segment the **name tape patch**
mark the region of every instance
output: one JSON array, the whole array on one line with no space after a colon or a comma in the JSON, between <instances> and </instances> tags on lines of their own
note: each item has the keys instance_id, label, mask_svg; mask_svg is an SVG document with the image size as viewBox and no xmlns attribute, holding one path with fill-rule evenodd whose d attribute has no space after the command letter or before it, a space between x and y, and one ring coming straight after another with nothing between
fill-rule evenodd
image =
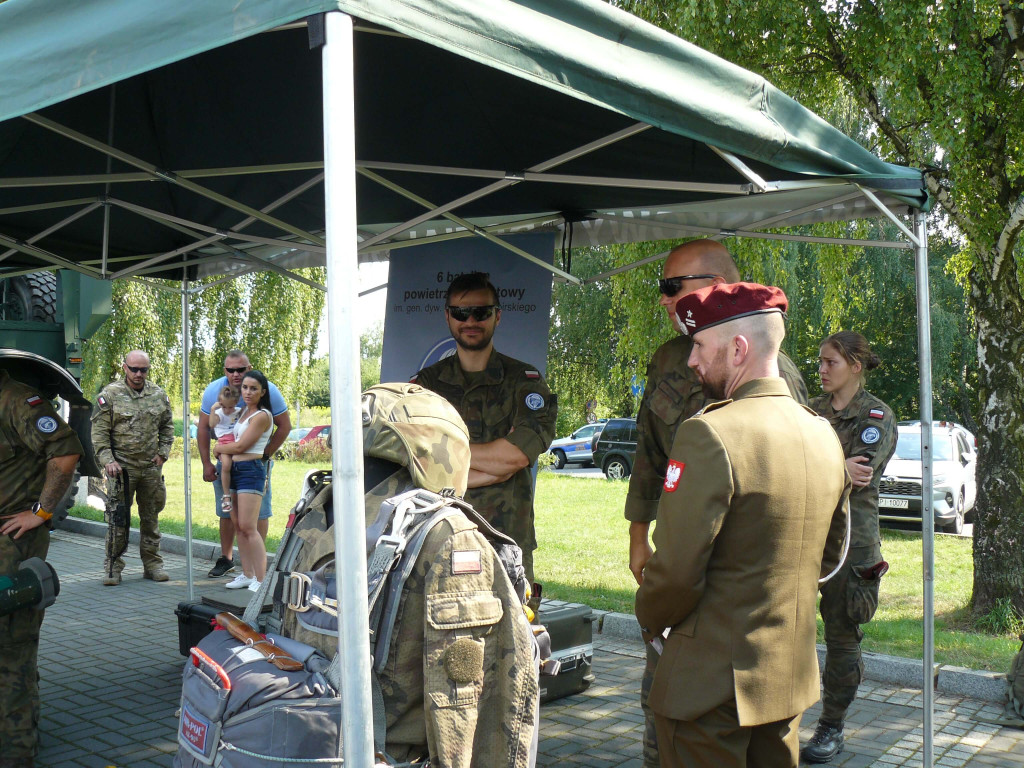
<instances>
[{"instance_id":1,"label":"name tape patch","mask_svg":"<svg viewBox=\"0 0 1024 768\"><path fill-rule=\"evenodd\" d=\"M545 403L544 399L539 393L529 393L525 399L525 403L528 408L534 411L538 410L544 407Z\"/></svg>"},{"instance_id":2,"label":"name tape patch","mask_svg":"<svg viewBox=\"0 0 1024 768\"><path fill-rule=\"evenodd\" d=\"M677 490L680 478L685 468L685 463L670 460L667 467L665 479L663 488L665 492L673 492Z\"/></svg>"},{"instance_id":3,"label":"name tape patch","mask_svg":"<svg viewBox=\"0 0 1024 768\"><path fill-rule=\"evenodd\" d=\"M451 557L451 571L453 575L468 574L479 574L482 570L481 554L479 550L469 550L465 551L453 550Z\"/></svg>"}]
</instances>

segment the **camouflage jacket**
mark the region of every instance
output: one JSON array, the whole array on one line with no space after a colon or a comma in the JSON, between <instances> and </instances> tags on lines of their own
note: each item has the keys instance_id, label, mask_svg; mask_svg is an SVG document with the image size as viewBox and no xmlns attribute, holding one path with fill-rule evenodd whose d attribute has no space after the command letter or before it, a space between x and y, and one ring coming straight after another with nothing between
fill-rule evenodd
<instances>
[{"instance_id":1,"label":"camouflage jacket","mask_svg":"<svg viewBox=\"0 0 1024 768\"><path fill-rule=\"evenodd\" d=\"M625 517L632 522L653 522L656 517L670 451L676 429L681 422L692 416L711 401L705 398L696 374L687 364L692 346L691 337L679 335L658 347L647 368L645 391L637 416L638 443L625 506ZM783 352L778 357L780 376L785 380L794 399L803 404L807 403L807 388L795 364Z\"/></svg>"},{"instance_id":2,"label":"camouflage jacket","mask_svg":"<svg viewBox=\"0 0 1024 768\"><path fill-rule=\"evenodd\" d=\"M532 633L520 602L492 546L462 512L457 512L436 524L425 539L415 564L402 590L386 661L377 674L384 700L387 753L400 763L427 757L436 768L527 768L538 705L538 681L533 659ZM294 533L302 542L293 571L313 571L334 558L334 530L327 527L324 505L332 502L329 488L314 500L308 513L295 524ZM372 525L383 501L415 487L407 468L399 468L364 495L365 525ZM337 633L319 634L303 627L290 609L284 615L282 634L316 647L329 658L337 652ZM455 569L455 564L474 560L477 555L480 567ZM472 653L459 654L472 646Z\"/></svg>"},{"instance_id":3,"label":"camouflage jacket","mask_svg":"<svg viewBox=\"0 0 1024 768\"><path fill-rule=\"evenodd\" d=\"M6 371L0 370L0 517L12 515L29 509L39 498L45 483L45 466L50 459L73 454L82 455L84 450L76 434L56 413L51 404L30 387L10 377Z\"/></svg>"},{"instance_id":4,"label":"camouflage jacket","mask_svg":"<svg viewBox=\"0 0 1024 768\"><path fill-rule=\"evenodd\" d=\"M453 405L466 423L471 443L486 443L503 437L520 449L527 457L531 466L554 438L557 402L540 373L527 364L492 350L486 369L478 374L468 374L462 370L456 354L422 370L414 377L413 382L438 393ZM504 482L468 490L464 498L491 524L514 539L525 550L534 550L536 546L533 518L533 479L528 465Z\"/></svg>"},{"instance_id":5,"label":"camouflage jacket","mask_svg":"<svg viewBox=\"0 0 1024 768\"><path fill-rule=\"evenodd\" d=\"M843 410L836 412L831 405L831 394L826 393L812 399L808 405L830 423L838 436L846 458L861 456L868 457L873 474L868 486L852 489L850 496L851 528L850 563L878 562L881 558L878 513L879 488L885 466L895 450L897 438L896 418L887 404L861 388Z\"/></svg>"},{"instance_id":6,"label":"camouflage jacket","mask_svg":"<svg viewBox=\"0 0 1024 768\"><path fill-rule=\"evenodd\" d=\"M92 438L98 463L102 466L116 460L132 468L142 469L153 466L152 459L158 455L168 458L173 442L174 433L171 407L167 395L159 386L147 381L141 391L135 391L122 379L106 386L97 397L92 417Z\"/></svg>"}]
</instances>

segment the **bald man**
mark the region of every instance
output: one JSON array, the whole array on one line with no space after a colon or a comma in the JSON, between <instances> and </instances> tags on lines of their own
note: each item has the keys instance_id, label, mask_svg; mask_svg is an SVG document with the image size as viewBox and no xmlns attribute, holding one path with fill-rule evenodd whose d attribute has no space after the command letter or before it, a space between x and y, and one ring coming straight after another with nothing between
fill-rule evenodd
<instances>
[{"instance_id":1,"label":"bald man","mask_svg":"<svg viewBox=\"0 0 1024 768\"><path fill-rule=\"evenodd\" d=\"M97 397L92 417L92 438L97 460L107 475L107 509L105 515L108 526L103 582L106 587L120 585L125 562L121 557L127 547L132 501L137 500L139 513L140 551L144 578L160 582L169 581L159 550L160 537L158 515L165 505L166 493L161 467L170 455L174 435L172 413L168 397L162 389L147 379L151 364L145 351L133 350L127 354L122 365L124 377L106 386Z\"/></svg>"},{"instance_id":2,"label":"bald man","mask_svg":"<svg viewBox=\"0 0 1024 768\"><path fill-rule=\"evenodd\" d=\"M833 570L841 558L846 522L845 510L851 486L841 445L827 422L793 400L776 364L787 301L780 289L750 283L710 286L690 293L676 304L680 326L694 337L689 363L711 403L680 425L673 440L659 506L654 555L646 562L634 609L646 638L661 651L648 703L654 713L661 768L797 768L799 716L819 697L815 643L815 606L819 578Z\"/></svg>"},{"instance_id":3,"label":"bald man","mask_svg":"<svg viewBox=\"0 0 1024 768\"><path fill-rule=\"evenodd\" d=\"M652 552L649 539L650 524L655 520L672 441L679 424L699 411L707 402L697 375L687 364L693 341L688 335L680 335L659 347L648 364L644 396L637 417L639 439L625 507L625 518L630 521L629 567L639 586L643 579L643 569ZM713 285L736 283L741 279L731 253L721 243L711 240L694 240L676 247L669 254L663 266L663 278L659 281L660 303L673 326L678 330L675 309L678 301L696 290ZM647 705L647 698L653 678L657 655L648 647L647 663L641 685L641 704L645 714L644 753L644 768L657 768L659 762L654 722ZM807 388L796 366L785 354L780 352L778 358L780 373L794 399L805 405L808 398Z\"/></svg>"}]
</instances>

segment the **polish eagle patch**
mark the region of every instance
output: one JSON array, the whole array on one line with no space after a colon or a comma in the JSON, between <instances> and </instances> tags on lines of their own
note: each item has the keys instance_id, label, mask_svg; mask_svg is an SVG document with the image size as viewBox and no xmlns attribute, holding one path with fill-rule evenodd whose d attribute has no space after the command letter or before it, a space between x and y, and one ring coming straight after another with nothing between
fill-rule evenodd
<instances>
[{"instance_id":1,"label":"polish eagle patch","mask_svg":"<svg viewBox=\"0 0 1024 768\"><path fill-rule=\"evenodd\" d=\"M674 492L678 487L679 481L685 468L685 463L670 460L667 467L665 479L663 488L665 492Z\"/></svg>"}]
</instances>

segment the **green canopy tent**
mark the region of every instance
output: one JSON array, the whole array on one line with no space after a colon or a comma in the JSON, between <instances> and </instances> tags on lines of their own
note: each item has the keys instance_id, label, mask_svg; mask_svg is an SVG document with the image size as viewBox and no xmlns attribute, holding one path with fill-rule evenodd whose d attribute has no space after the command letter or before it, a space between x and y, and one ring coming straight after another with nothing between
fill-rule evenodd
<instances>
[{"instance_id":1,"label":"green canopy tent","mask_svg":"<svg viewBox=\"0 0 1024 768\"><path fill-rule=\"evenodd\" d=\"M648 240L685 235L779 237L761 230L818 222L888 215L908 240L879 245L914 249L918 256L923 422L931 425L925 223L928 201L920 171L885 163L757 76L596 0L186 0L159 4L117 0L72 4L49 0L8 0L0 4L0 277L60 266L107 279L158 277L180 280L186 318L190 280L209 275L233 276L259 268L283 272L326 260L333 416L338 444L352 449L334 451L337 550L346 570L339 643L347 649L343 691L346 755L351 765L369 765L366 617L362 521L342 511L359 507L362 491L354 280L357 263L397 247L455 237L482 236L515 251L500 235L531 230L571 230L576 244ZM926 552L926 604L930 610L930 555ZM930 455L926 454L924 483L931 479ZM579 279L546 264L564 280ZM801 238L844 243L856 240Z\"/></svg>"}]
</instances>

